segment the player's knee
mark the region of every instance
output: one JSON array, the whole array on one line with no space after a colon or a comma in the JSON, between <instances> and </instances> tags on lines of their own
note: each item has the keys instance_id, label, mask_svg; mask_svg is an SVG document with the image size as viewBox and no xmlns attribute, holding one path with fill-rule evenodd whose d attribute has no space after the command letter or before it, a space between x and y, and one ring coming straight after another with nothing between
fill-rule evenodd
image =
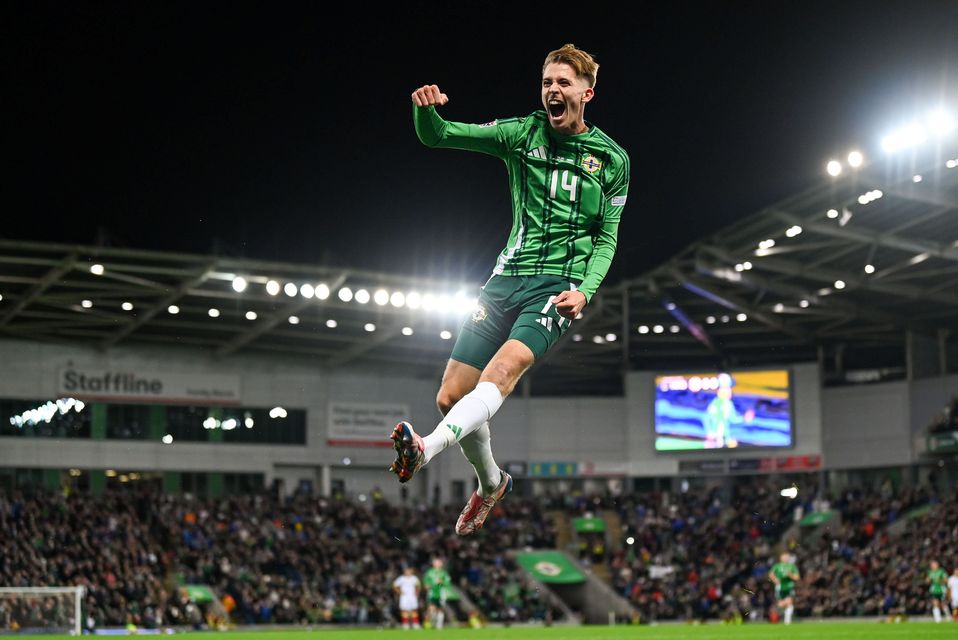
<instances>
[{"instance_id":1,"label":"player's knee","mask_svg":"<svg viewBox=\"0 0 958 640\"><path fill-rule=\"evenodd\" d=\"M443 386L437 394L436 401L438 409L443 416L447 414L450 409L461 399L462 394Z\"/></svg>"}]
</instances>

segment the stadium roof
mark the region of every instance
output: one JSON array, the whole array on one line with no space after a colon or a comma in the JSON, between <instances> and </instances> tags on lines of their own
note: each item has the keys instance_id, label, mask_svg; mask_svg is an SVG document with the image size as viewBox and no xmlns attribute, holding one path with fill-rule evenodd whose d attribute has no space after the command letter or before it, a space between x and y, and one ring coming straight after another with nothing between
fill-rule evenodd
<instances>
[{"instance_id":1,"label":"stadium roof","mask_svg":"<svg viewBox=\"0 0 958 640\"><path fill-rule=\"evenodd\" d=\"M903 374L906 366L906 336L909 332L943 344L958 325L958 168L955 150L919 165L912 155L907 165L876 163L812 186L693 244L659 267L632 279L604 288L560 342L533 370L527 389L534 394L595 394L620 392L622 370L765 366L821 359L827 372L866 371L880 379ZM392 366L419 375L436 375L445 363L455 332L468 313L475 285L434 281L395 274L215 256L0 240L0 333L31 340L80 342L102 348L133 342L193 346L224 358L243 350L307 356L329 366ZM374 298L380 289L390 297L383 305ZM280 288L277 294L266 289L271 279Z\"/></svg>"}]
</instances>

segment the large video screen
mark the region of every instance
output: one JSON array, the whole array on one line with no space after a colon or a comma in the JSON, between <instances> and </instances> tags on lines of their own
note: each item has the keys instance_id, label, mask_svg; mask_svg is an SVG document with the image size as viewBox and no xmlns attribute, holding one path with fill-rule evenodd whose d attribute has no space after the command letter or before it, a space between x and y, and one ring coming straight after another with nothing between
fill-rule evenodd
<instances>
[{"instance_id":1,"label":"large video screen","mask_svg":"<svg viewBox=\"0 0 958 640\"><path fill-rule=\"evenodd\" d=\"M790 447L793 442L789 386L789 372L784 370L664 375L656 377L655 426L657 451L740 448L745 447Z\"/></svg>"}]
</instances>

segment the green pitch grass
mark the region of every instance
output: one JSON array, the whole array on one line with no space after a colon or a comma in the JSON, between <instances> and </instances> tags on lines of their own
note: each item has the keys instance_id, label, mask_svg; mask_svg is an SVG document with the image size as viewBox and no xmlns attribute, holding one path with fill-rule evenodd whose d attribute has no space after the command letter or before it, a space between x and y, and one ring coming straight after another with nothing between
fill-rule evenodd
<instances>
[{"instance_id":1,"label":"green pitch grass","mask_svg":"<svg viewBox=\"0 0 958 640\"><path fill-rule=\"evenodd\" d=\"M674 625L627 627L521 627L507 628L426 630L418 631L390 630L331 630L272 632L231 632L185 633L172 636L178 640L208 640L226 637L241 640L425 640L433 638L444 640L721 640L748 638L767 640L772 635L777 640L903 640L918 637L931 640L956 637L956 623L931 624L922 622L894 624L873 622L865 623L822 623L810 621L789 626L761 624L733 626L712 625ZM71 640L70 636L10 636L19 640ZM161 638L171 636L148 636Z\"/></svg>"}]
</instances>

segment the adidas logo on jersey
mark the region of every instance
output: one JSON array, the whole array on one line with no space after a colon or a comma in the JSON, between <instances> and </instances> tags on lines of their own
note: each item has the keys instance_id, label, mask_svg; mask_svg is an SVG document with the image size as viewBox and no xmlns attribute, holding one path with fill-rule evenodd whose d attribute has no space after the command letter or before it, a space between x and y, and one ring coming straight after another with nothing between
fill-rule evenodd
<instances>
[{"instance_id":1,"label":"adidas logo on jersey","mask_svg":"<svg viewBox=\"0 0 958 640\"><path fill-rule=\"evenodd\" d=\"M527 155L542 159L547 159L547 151L544 145L543 145L529 151Z\"/></svg>"}]
</instances>

